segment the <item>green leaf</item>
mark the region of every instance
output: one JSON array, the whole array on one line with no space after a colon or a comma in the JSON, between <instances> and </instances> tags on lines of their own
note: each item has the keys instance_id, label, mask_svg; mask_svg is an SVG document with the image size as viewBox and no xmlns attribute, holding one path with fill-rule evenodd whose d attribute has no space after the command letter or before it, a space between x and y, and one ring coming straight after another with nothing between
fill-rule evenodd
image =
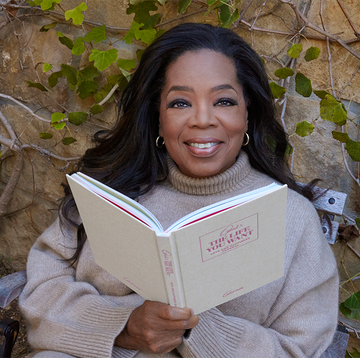
<instances>
[{"instance_id":1,"label":"green leaf","mask_svg":"<svg viewBox=\"0 0 360 358\"><path fill-rule=\"evenodd\" d=\"M283 67L281 68L276 70L274 75L282 79L286 79L288 77L293 75L294 73L294 72L291 68Z\"/></svg>"},{"instance_id":2,"label":"green leaf","mask_svg":"<svg viewBox=\"0 0 360 358\"><path fill-rule=\"evenodd\" d=\"M37 5L34 1L30 0L27 0L27 4L30 6L37 6Z\"/></svg>"},{"instance_id":3,"label":"green leaf","mask_svg":"<svg viewBox=\"0 0 360 358\"><path fill-rule=\"evenodd\" d=\"M150 18L150 11L157 11L156 0L144 0L146 1L141 1L135 4L130 4L126 12L127 14L131 14L134 13L135 15L133 20L137 22L138 23L143 23Z\"/></svg>"},{"instance_id":4,"label":"green leaf","mask_svg":"<svg viewBox=\"0 0 360 358\"><path fill-rule=\"evenodd\" d=\"M105 99L109 92L110 92L114 85L109 84L105 84L94 96L94 100L95 98L96 102L100 102ZM110 103L113 99L113 95L108 99L107 103ZM125 79L126 83L128 82ZM119 75L122 76L124 75Z\"/></svg>"},{"instance_id":5,"label":"green leaf","mask_svg":"<svg viewBox=\"0 0 360 358\"><path fill-rule=\"evenodd\" d=\"M119 59L117 62L117 66L120 68L124 69L124 70L128 71L136 67L136 60Z\"/></svg>"},{"instance_id":6,"label":"green leaf","mask_svg":"<svg viewBox=\"0 0 360 358\"><path fill-rule=\"evenodd\" d=\"M136 55L139 62L141 61L142 54L143 54L145 50L141 49L139 49L136 51Z\"/></svg>"},{"instance_id":7,"label":"green leaf","mask_svg":"<svg viewBox=\"0 0 360 358\"><path fill-rule=\"evenodd\" d=\"M94 66L100 71L102 71L108 67L117 60L117 54L118 50L116 49L112 49L105 51L101 51L96 49L92 49L92 52L89 57L89 61L94 61Z\"/></svg>"},{"instance_id":8,"label":"green leaf","mask_svg":"<svg viewBox=\"0 0 360 358\"><path fill-rule=\"evenodd\" d=\"M308 48L306 52L305 57L304 57L306 61L311 61L318 58L320 53L320 49L317 47L313 47Z\"/></svg>"},{"instance_id":9,"label":"green leaf","mask_svg":"<svg viewBox=\"0 0 360 358\"><path fill-rule=\"evenodd\" d=\"M81 99L84 99L90 96L95 94L98 89L99 84L97 82L93 81L82 81L78 86L77 91L76 91Z\"/></svg>"},{"instance_id":10,"label":"green leaf","mask_svg":"<svg viewBox=\"0 0 360 358\"><path fill-rule=\"evenodd\" d=\"M347 140L350 139L347 133L340 132L334 131L332 131L333 138L340 141L341 142L346 143Z\"/></svg>"},{"instance_id":11,"label":"green leaf","mask_svg":"<svg viewBox=\"0 0 360 358\"><path fill-rule=\"evenodd\" d=\"M347 300L341 303L339 307L341 311L347 318L360 320L360 291L358 291L350 296Z\"/></svg>"},{"instance_id":12,"label":"green leaf","mask_svg":"<svg viewBox=\"0 0 360 358\"><path fill-rule=\"evenodd\" d=\"M360 162L360 142L357 142L350 139L349 138L346 142L345 148L347 151L352 160L355 161ZM355 318L360 320L360 312L359 314L359 318ZM360 306L359 309L360 311ZM360 293L358 294L360 295ZM360 296L359 297L360 300Z\"/></svg>"},{"instance_id":13,"label":"green leaf","mask_svg":"<svg viewBox=\"0 0 360 358\"><path fill-rule=\"evenodd\" d=\"M293 44L289 49L287 52L288 55L293 58L297 58L302 50L303 50L302 44Z\"/></svg>"},{"instance_id":14,"label":"green leaf","mask_svg":"<svg viewBox=\"0 0 360 358\"><path fill-rule=\"evenodd\" d=\"M313 132L314 126L314 125L306 121L302 121L302 122L296 124L296 134L300 136L300 137L304 137L309 135Z\"/></svg>"},{"instance_id":15,"label":"green leaf","mask_svg":"<svg viewBox=\"0 0 360 358\"><path fill-rule=\"evenodd\" d=\"M91 107L90 112L91 114L95 115L103 112L103 106L102 106L98 104L95 104Z\"/></svg>"},{"instance_id":16,"label":"green leaf","mask_svg":"<svg viewBox=\"0 0 360 358\"><path fill-rule=\"evenodd\" d=\"M50 139L54 136L50 133L43 132L39 134L41 139Z\"/></svg>"},{"instance_id":17,"label":"green leaf","mask_svg":"<svg viewBox=\"0 0 360 358\"><path fill-rule=\"evenodd\" d=\"M61 123L57 123L51 124L54 129L60 130L64 128L66 124L63 122Z\"/></svg>"},{"instance_id":18,"label":"green leaf","mask_svg":"<svg viewBox=\"0 0 360 358\"><path fill-rule=\"evenodd\" d=\"M142 41L147 44L151 44L154 40L157 33L155 29L152 29L148 30L139 30L135 32L135 37L138 41L139 39Z\"/></svg>"},{"instance_id":19,"label":"green leaf","mask_svg":"<svg viewBox=\"0 0 360 358\"><path fill-rule=\"evenodd\" d=\"M330 95L326 95L324 99L321 100L320 105L320 115L322 119L330 121L335 123L340 126L345 124L346 122L347 116L347 112L342 102L337 100L332 96Z\"/></svg>"},{"instance_id":20,"label":"green leaf","mask_svg":"<svg viewBox=\"0 0 360 358\"><path fill-rule=\"evenodd\" d=\"M62 139L62 143L65 145L69 145L77 141L75 138L71 137L66 137Z\"/></svg>"},{"instance_id":21,"label":"green leaf","mask_svg":"<svg viewBox=\"0 0 360 358\"><path fill-rule=\"evenodd\" d=\"M63 75L62 71L58 71L51 74L48 79L49 86L52 88L56 86L58 82L59 78L63 77Z\"/></svg>"},{"instance_id":22,"label":"green leaf","mask_svg":"<svg viewBox=\"0 0 360 358\"><path fill-rule=\"evenodd\" d=\"M111 87L111 88L116 84L120 85L119 86L118 89L119 91L123 91L127 85L128 83L127 79L126 78L123 74L118 74L120 75L116 75L108 76L107 79L109 85L110 83Z\"/></svg>"},{"instance_id":23,"label":"green leaf","mask_svg":"<svg viewBox=\"0 0 360 358\"><path fill-rule=\"evenodd\" d=\"M51 123L56 123L64 119L67 116L63 113L59 112L54 112L51 116Z\"/></svg>"},{"instance_id":24,"label":"green leaf","mask_svg":"<svg viewBox=\"0 0 360 358\"><path fill-rule=\"evenodd\" d=\"M41 5L42 10L51 10L54 6L55 3L59 4L62 1L60 0L42 0Z\"/></svg>"},{"instance_id":25,"label":"green leaf","mask_svg":"<svg viewBox=\"0 0 360 358\"><path fill-rule=\"evenodd\" d=\"M329 95L329 93L323 90L318 90L320 91L315 90L317 91L314 91L314 94L321 99L324 99L326 95Z\"/></svg>"},{"instance_id":26,"label":"green leaf","mask_svg":"<svg viewBox=\"0 0 360 358\"><path fill-rule=\"evenodd\" d=\"M157 23L159 19L160 19L162 15L158 13L151 16L144 22L144 26L142 27L143 31L145 29L150 29L154 28L154 27Z\"/></svg>"},{"instance_id":27,"label":"green leaf","mask_svg":"<svg viewBox=\"0 0 360 358\"><path fill-rule=\"evenodd\" d=\"M70 114L69 112L68 118L69 122L77 126L78 126L83 123L87 119L88 115L88 113L86 112L71 112Z\"/></svg>"},{"instance_id":28,"label":"green leaf","mask_svg":"<svg viewBox=\"0 0 360 358\"><path fill-rule=\"evenodd\" d=\"M73 55L77 55L78 56L84 53L85 49L85 45L84 45L82 37L80 37L76 39L73 45L72 52Z\"/></svg>"},{"instance_id":29,"label":"green leaf","mask_svg":"<svg viewBox=\"0 0 360 358\"><path fill-rule=\"evenodd\" d=\"M280 86L274 82L272 82L269 84L270 86L273 98L280 98L286 91L286 89L284 87Z\"/></svg>"},{"instance_id":30,"label":"green leaf","mask_svg":"<svg viewBox=\"0 0 360 358\"><path fill-rule=\"evenodd\" d=\"M59 31L58 30L57 35L59 38L60 43L61 43L66 46L71 50L72 49L74 45L73 41L69 38L65 36Z\"/></svg>"},{"instance_id":31,"label":"green leaf","mask_svg":"<svg viewBox=\"0 0 360 358\"><path fill-rule=\"evenodd\" d=\"M124 77L126 78L127 82L129 82L131 78L132 74L127 71L121 68L120 69Z\"/></svg>"},{"instance_id":32,"label":"green leaf","mask_svg":"<svg viewBox=\"0 0 360 358\"><path fill-rule=\"evenodd\" d=\"M100 43L101 41L105 41L107 38L105 31L107 26L103 25L100 27L96 27L86 34L84 38L84 41L89 42L93 41L95 43Z\"/></svg>"},{"instance_id":33,"label":"green leaf","mask_svg":"<svg viewBox=\"0 0 360 358\"><path fill-rule=\"evenodd\" d=\"M191 0L179 0L178 5L178 14L180 15L186 12L186 11L188 7L191 3Z\"/></svg>"},{"instance_id":34,"label":"green leaf","mask_svg":"<svg viewBox=\"0 0 360 358\"><path fill-rule=\"evenodd\" d=\"M355 220L356 224L356 225L360 230L360 218L356 218Z\"/></svg>"},{"instance_id":35,"label":"green leaf","mask_svg":"<svg viewBox=\"0 0 360 358\"><path fill-rule=\"evenodd\" d=\"M352 354L351 352L350 354L347 350L346 352L347 356L344 357L347 358L347 357L354 358L360 358L360 353L356 348L352 348L353 350Z\"/></svg>"},{"instance_id":36,"label":"green leaf","mask_svg":"<svg viewBox=\"0 0 360 358\"><path fill-rule=\"evenodd\" d=\"M133 43L132 42L132 39L135 38L135 31L137 31L145 24L141 23L140 24L135 21L133 21L130 28L128 33L123 37L123 41L124 41L129 44Z\"/></svg>"},{"instance_id":37,"label":"green leaf","mask_svg":"<svg viewBox=\"0 0 360 358\"><path fill-rule=\"evenodd\" d=\"M84 16L82 13L82 11L86 11L87 10L87 6L85 2L82 2L80 5L73 9L66 11L65 12L65 19L68 20L71 18L73 20L73 24L76 25L81 25L83 21L84 17Z\"/></svg>"},{"instance_id":38,"label":"green leaf","mask_svg":"<svg viewBox=\"0 0 360 358\"><path fill-rule=\"evenodd\" d=\"M28 83L28 87L31 87L36 88L42 91L48 91L45 86L44 86L40 83L33 82L29 81L25 81Z\"/></svg>"},{"instance_id":39,"label":"green leaf","mask_svg":"<svg viewBox=\"0 0 360 358\"><path fill-rule=\"evenodd\" d=\"M48 29L54 28L57 24L57 22L53 22L53 23L46 25L42 26L39 31L42 32L46 32L50 30Z\"/></svg>"},{"instance_id":40,"label":"green leaf","mask_svg":"<svg viewBox=\"0 0 360 358\"><path fill-rule=\"evenodd\" d=\"M229 7L225 5L223 5L220 9L220 19L222 22L221 27L223 27L226 29L230 28L230 27L234 21L235 21L239 18L240 14L239 15L239 11L237 8L232 14ZM223 13L227 14L222 17L221 14ZM222 10L226 8L228 9L226 10ZM230 14L230 16L227 15ZM226 18L224 17L227 16Z\"/></svg>"},{"instance_id":41,"label":"green leaf","mask_svg":"<svg viewBox=\"0 0 360 358\"><path fill-rule=\"evenodd\" d=\"M208 1L207 2L208 7L209 5L208 9L204 15L205 16L207 16L210 12L218 7L222 5L221 0L210 0Z\"/></svg>"},{"instance_id":42,"label":"green leaf","mask_svg":"<svg viewBox=\"0 0 360 358\"><path fill-rule=\"evenodd\" d=\"M43 65L43 73L45 73L51 70L53 66L51 64L45 63Z\"/></svg>"},{"instance_id":43,"label":"green leaf","mask_svg":"<svg viewBox=\"0 0 360 358\"><path fill-rule=\"evenodd\" d=\"M137 22L133 21L129 31L123 39L126 43L130 44L132 43L132 39L135 38L136 40L140 40L139 39L147 44L149 44L154 40L157 33L155 29L146 30L142 30L140 29L143 25L143 23L138 24Z\"/></svg>"},{"instance_id":44,"label":"green leaf","mask_svg":"<svg viewBox=\"0 0 360 358\"><path fill-rule=\"evenodd\" d=\"M77 82L77 70L73 67L68 65L62 64L61 67L63 76L66 76L68 83L74 86L76 86Z\"/></svg>"},{"instance_id":45,"label":"green leaf","mask_svg":"<svg viewBox=\"0 0 360 358\"><path fill-rule=\"evenodd\" d=\"M99 72L94 66L90 65L78 72L78 75L80 80L79 82L86 80L91 81L100 76Z\"/></svg>"},{"instance_id":46,"label":"green leaf","mask_svg":"<svg viewBox=\"0 0 360 358\"><path fill-rule=\"evenodd\" d=\"M310 97L312 93L312 91L311 80L304 75L302 73L298 72L295 77L296 87L296 92L297 92L303 96L306 97Z\"/></svg>"},{"instance_id":47,"label":"green leaf","mask_svg":"<svg viewBox=\"0 0 360 358\"><path fill-rule=\"evenodd\" d=\"M156 39L162 35L162 34L166 32L166 30L164 29L160 29L156 32L155 39Z\"/></svg>"}]
</instances>

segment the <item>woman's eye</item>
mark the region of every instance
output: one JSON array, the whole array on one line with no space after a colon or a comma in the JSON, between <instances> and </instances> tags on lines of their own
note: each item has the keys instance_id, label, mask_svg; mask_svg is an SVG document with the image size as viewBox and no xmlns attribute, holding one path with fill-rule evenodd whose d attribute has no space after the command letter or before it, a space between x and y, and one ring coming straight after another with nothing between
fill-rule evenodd
<instances>
[{"instance_id":1,"label":"woman's eye","mask_svg":"<svg viewBox=\"0 0 360 358\"><path fill-rule=\"evenodd\" d=\"M192 106L186 101L182 100L174 100L176 101L172 101L169 105L168 108L184 108Z\"/></svg>"},{"instance_id":2,"label":"woman's eye","mask_svg":"<svg viewBox=\"0 0 360 358\"><path fill-rule=\"evenodd\" d=\"M222 99L218 100L215 104L217 106L221 106L225 107L228 106L232 106L237 105L237 102L231 99Z\"/></svg>"}]
</instances>

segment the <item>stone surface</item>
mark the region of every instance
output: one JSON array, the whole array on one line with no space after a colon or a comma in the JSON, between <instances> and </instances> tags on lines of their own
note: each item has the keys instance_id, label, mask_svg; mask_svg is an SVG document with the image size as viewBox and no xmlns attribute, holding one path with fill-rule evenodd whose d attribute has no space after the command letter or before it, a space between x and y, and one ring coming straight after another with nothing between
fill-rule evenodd
<instances>
[{"instance_id":1,"label":"stone surface","mask_svg":"<svg viewBox=\"0 0 360 358\"><path fill-rule=\"evenodd\" d=\"M87 51L81 57L73 56L67 47L58 42L57 30L74 40L94 26L85 21L84 27L69 26L64 19L56 15L45 17L36 16L25 22L14 22L15 30L19 37L18 41L10 24L1 27L6 18L0 13L0 92L11 96L19 100L48 121L54 111L88 111L94 99L80 100L68 87L65 79L61 79L56 87L45 93L29 87L25 81L40 82L47 86L50 72L43 74L42 66L45 62L53 64L53 71L58 71L62 62L80 69L88 65L88 58L92 45L88 45ZM41 232L55 219L58 200L63 194L60 185L64 180L65 172L71 171L71 164L65 168L66 162L48 158L31 149L26 149L24 169L14 197L9 206L10 213L31 204L31 206L0 219L0 254L10 257L16 268L23 268L28 250ZM359 216L359 188L349 175L344 165L340 143L332 139L331 130L340 130L332 123L319 119L319 99L315 96L305 99L296 94L292 82L285 119L295 149L294 162L294 173L300 181L308 181L316 177L322 179L322 186L349 193L345 213L352 218ZM13 127L23 143L34 143L62 157L80 156L91 144L90 138L99 129L109 128L116 118L114 102L106 104L103 113L91 117L79 127L69 124L66 134L76 138L77 142L69 146L59 144L65 134L50 127L49 123L39 121L23 108L8 100L0 98L0 108ZM139 42L129 45L119 39L124 36L132 21L132 16L126 15L127 0L113 1L102 1L89 0L85 20L120 28L107 30L108 40L94 47L106 50L110 45L118 49L119 58L135 59L135 51L144 46ZM276 80L274 70L284 65L287 59L286 52L292 40L290 36L249 30L245 24L240 24L236 30L263 57L270 79ZM355 71L360 65L360 61L338 46L331 43L332 64L335 88L341 97L350 101L354 119L360 112L358 107L353 102L360 102L360 70L354 77L349 85L347 85ZM291 7L276 0L268 0L259 13L264 0L255 0L245 14L244 21L259 28L293 33L297 31L296 17ZM305 49L297 61L297 70L311 78L314 89L330 89L326 41L309 40L304 37L300 39ZM162 28L167 29L180 22L207 22L216 25L217 21L215 12L204 18L205 9L198 1L191 4L186 14L177 19L177 1L167 2L166 9L159 7L164 14ZM345 40L355 37L344 15L340 12L336 0L328 0L324 2L323 15L328 32L339 34ZM341 0L355 27L360 30L360 4L354 0ZM301 138L294 134L296 123L304 120L315 121L315 130L309 137ZM10 176L14 159L9 157L0 163L0 193ZM319 14L320 0L313 0L305 13L309 20L317 26L321 26ZM307 63L303 58L305 51L309 46L318 46L321 50L319 59ZM357 270L359 261L348 249L346 258L349 273ZM360 140L358 128L349 121L347 130L353 140ZM101 85L106 84L106 75L120 73L114 64L106 72L104 76L97 79ZM62 0L62 6L66 10L78 5L82 0ZM41 33L39 28L56 20L60 23L54 29ZM39 132L50 131L55 137L46 141L39 138ZM340 261L343 244L339 243L333 248ZM347 157L352 173L356 174L356 165ZM360 42L350 46L360 52ZM0 134L8 137L4 127L0 126ZM305 34L320 35L314 31L306 29ZM294 4L303 6L304 1L298 0ZM242 10L247 1L241 3ZM27 11L19 10L18 15Z\"/></svg>"}]
</instances>

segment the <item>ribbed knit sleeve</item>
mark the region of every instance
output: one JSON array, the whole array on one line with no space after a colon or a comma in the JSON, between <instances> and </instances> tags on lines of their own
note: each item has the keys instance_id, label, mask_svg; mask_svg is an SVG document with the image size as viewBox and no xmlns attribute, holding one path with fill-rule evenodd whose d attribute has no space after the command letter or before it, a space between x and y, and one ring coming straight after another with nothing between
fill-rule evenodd
<instances>
[{"instance_id":1,"label":"ribbed knit sleeve","mask_svg":"<svg viewBox=\"0 0 360 358\"><path fill-rule=\"evenodd\" d=\"M338 297L338 278L336 264L332 253L322 233L318 217L315 210L311 204L296 194L292 194L287 210L287 235L285 265L285 276L279 280L283 282L282 287L266 317L259 317L263 322L256 321L256 311L262 312L264 303L271 298L263 296L263 301L251 299L254 293L242 297L237 303L242 302L248 306L247 298L252 301L247 310L252 312L245 314L255 320L231 316L226 312L236 311L236 307L231 307L232 301L223 310L221 306L209 310L199 315L199 325L192 329L190 336L177 348L184 358L204 357L209 358L261 357L274 358L291 358L320 357L331 342L337 325Z\"/></svg>"},{"instance_id":2,"label":"ribbed knit sleeve","mask_svg":"<svg viewBox=\"0 0 360 358\"><path fill-rule=\"evenodd\" d=\"M96 288L87 282L76 280L76 269L64 258L69 258L74 244L69 238L77 238L72 229L64 226L60 227L57 220L36 242L29 255L27 269L28 282L20 298L19 305L28 323L28 339L33 348L40 350L59 351L73 356L90 358L121 357L131 358L135 356L137 352L114 347L114 340L124 327L133 309L142 304L143 299L135 294L119 297L107 295L100 295Z\"/></svg>"}]
</instances>

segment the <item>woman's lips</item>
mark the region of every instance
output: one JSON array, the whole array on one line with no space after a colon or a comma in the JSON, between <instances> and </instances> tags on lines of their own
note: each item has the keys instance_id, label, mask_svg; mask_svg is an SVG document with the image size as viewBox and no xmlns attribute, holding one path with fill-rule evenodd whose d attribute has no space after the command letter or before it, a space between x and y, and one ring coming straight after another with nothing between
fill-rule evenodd
<instances>
[{"instance_id":1,"label":"woman's lips","mask_svg":"<svg viewBox=\"0 0 360 358\"><path fill-rule=\"evenodd\" d=\"M185 143L186 147L190 153L198 157L207 157L212 155L219 150L222 144L222 142L217 140L211 139L213 140L190 140L186 142Z\"/></svg>"}]
</instances>

